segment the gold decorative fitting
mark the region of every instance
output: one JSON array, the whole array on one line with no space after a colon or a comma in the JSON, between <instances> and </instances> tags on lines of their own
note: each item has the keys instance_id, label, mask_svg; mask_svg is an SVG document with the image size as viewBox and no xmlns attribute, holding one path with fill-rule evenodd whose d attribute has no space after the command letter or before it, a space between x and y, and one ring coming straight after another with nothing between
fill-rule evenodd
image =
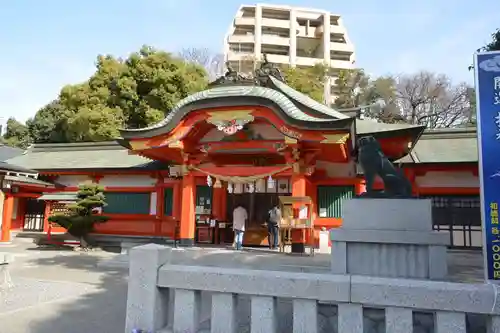
<instances>
[{"instance_id":1,"label":"gold decorative fitting","mask_svg":"<svg viewBox=\"0 0 500 333\"><path fill-rule=\"evenodd\" d=\"M227 135L231 135L242 129L244 125L253 121L255 116L251 115L252 110L240 110L236 111L221 111L209 112L210 117L206 121L211 124L216 125L217 129L223 132Z\"/></svg>"},{"instance_id":2,"label":"gold decorative fitting","mask_svg":"<svg viewBox=\"0 0 500 333\"><path fill-rule=\"evenodd\" d=\"M181 141L177 140L177 141L172 142L168 144L168 147L171 148L178 148L182 149L183 147L183 145Z\"/></svg>"},{"instance_id":3,"label":"gold decorative fitting","mask_svg":"<svg viewBox=\"0 0 500 333\"><path fill-rule=\"evenodd\" d=\"M237 119L240 120L249 120L253 121L254 117L251 114L252 110L236 110L232 111L218 111L208 112L209 116L210 117L206 121L212 123L212 121L229 121Z\"/></svg>"},{"instance_id":4,"label":"gold decorative fitting","mask_svg":"<svg viewBox=\"0 0 500 333\"><path fill-rule=\"evenodd\" d=\"M323 137L326 138L322 140L321 143L326 143L345 144L349 138L349 134L323 134Z\"/></svg>"},{"instance_id":5,"label":"gold decorative fitting","mask_svg":"<svg viewBox=\"0 0 500 333\"><path fill-rule=\"evenodd\" d=\"M297 142L297 140L288 136L285 135L285 143L288 144L296 144Z\"/></svg>"},{"instance_id":6,"label":"gold decorative fitting","mask_svg":"<svg viewBox=\"0 0 500 333\"><path fill-rule=\"evenodd\" d=\"M146 141L129 141L130 146L132 150L140 150L150 148L146 145Z\"/></svg>"}]
</instances>

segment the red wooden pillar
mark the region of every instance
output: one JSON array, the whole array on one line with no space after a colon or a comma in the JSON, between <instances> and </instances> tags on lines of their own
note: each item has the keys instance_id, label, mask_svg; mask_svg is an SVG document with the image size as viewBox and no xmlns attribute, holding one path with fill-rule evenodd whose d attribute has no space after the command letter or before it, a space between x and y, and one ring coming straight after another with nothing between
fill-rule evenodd
<instances>
[{"instance_id":1,"label":"red wooden pillar","mask_svg":"<svg viewBox=\"0 0 500 333\"><path fill-rule=\"evenodd\" d=\"M359 180L356 184L355 182L355 195L359 196L360 195L365 192L366 192L366 184L364 180L360 179Z\"/></svg>"},{"instance_id":2,"label":"red wooden pillar","mask_svg":"<svg viewBox=\"0 0 500 333\"><path fill-rule=\"evenodd\" d=\"M162 233L162 226L164 215L164 190L163 186L164 180L163 176L159 176L155 187L156 197L156 210L155 231L155 235L161 235Z\"/></svg>"},{"instance_id":3,"label":"red wooden pillar","mask_svg":"<svg viewBox=\"0 0 500 333\"><path fill-rule=\"evenodd\" d=\"M196 185L194 176L192 174L188 174L183 176L181 192L181 199L180 234L179 245L190 246L194 245L195 225L195 201L194 203Z\"/></svg>"},{"instance_id":4,"label":"red wooden pillar","mask_svg":"<svg viewBox=\"0 0 500 333\"><path fill-rule=\"evenodd\" d=\"M11 230L12 216L14 205L14 197L8 194L5 194L5 196L3 206L3 215L1 229L0 238L0 242L10 242L11 239L10 234Z\"/></svg>"},{"instance_id":5,"label":"red wooden pillar","mask_svg":"<svg viewBox=\"0 0 500 333\"><path fill-rule=\"evenodd\" d=\"M291 180L292 184L292 197L302 197L306 196L307 179L303 173L298 174L294 173ZM303 253L305 252L305 241L306 243L305 230L303 229L293 229L291 234L292 238L292 252Z\"/></svg>"},{"instance_id":6,"label":"red wooden pillar","mask_svg":"<svg viewBox=\"0 0 500 333\"><path fill-rule=\"evenodd\" d=\"M218 188L213 188L212 205L213 205L212 212L213 217L218 220L221 221L225 220L225 209L224 205L225 193L225 189L222 187Z\"/></svg>"},{"instance_id":7,"label":"red wooden pillar","mask_svg":"<svg viewBox=\"0 0 500 333\"><path fill-rule=\"evenodd\" d=\"M174 220L179 221L181 216L181 204L182 206L181 199L182 192L181 189L182 183L178 182L176 182L173 187L173 193L172 212L172 216Z\"/></svg>"},{"instance_id":8,"label":"red wooden pillar","mask_svg":"<svg viewBox=\"0 0 500 333\"><path fill-rule=\"evenodd\" d=\"M51 211L51 206L52 202L50 201L46 201L45 203L44 218L43 231L44 233L48 233L49 229L49 223L50 223L48 219L50 215Z\"/></svg>"}]
</instances>

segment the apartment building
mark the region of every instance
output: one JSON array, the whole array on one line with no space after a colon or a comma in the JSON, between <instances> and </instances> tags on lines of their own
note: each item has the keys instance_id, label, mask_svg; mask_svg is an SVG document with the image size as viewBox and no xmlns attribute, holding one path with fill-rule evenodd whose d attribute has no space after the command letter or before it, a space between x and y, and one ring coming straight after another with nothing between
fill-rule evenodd
<instances>
[{"instance_id":1,"label":"apartment building","mask_svg":"<svg viewBox=\"0 0 500 333\"><path fill-rule=\"evenodd\" d=\"M225 59L231 63L232 67L240 72L247 73L251 72L255 66L255 62L262 59L262 54L267 54L268 60L273 63L299 67L306 67L313 66L318 63L326 64L331 67L331 77L326 80L325 89L325 103L331 103L335 97L335 73L342 69L350 69L354 67L355 58L354 47L349 38L340 16L326 11L304 8L276 5L258 4L256 5L242 5L237 12L225 40L224 46Z\"/></svg>"}]
</instances>

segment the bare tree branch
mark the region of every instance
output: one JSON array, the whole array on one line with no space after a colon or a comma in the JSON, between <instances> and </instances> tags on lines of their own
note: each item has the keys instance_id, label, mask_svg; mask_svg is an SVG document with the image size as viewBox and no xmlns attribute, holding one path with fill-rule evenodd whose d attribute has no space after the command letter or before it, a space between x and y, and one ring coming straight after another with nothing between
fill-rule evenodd
<instances>
[{"instance_id":1,"label":"bare tree branch","mask_svg":"<svg viewBox=\"0 0 500 333\"><path fill-rule=\"evenodd\" d=\"M408 75L403 75L397 78L396 83L396 87L397 93L396 100L403 117L408 123L413 124L425 125L429 128L448 127L454 127L462 125L470 120L474 111L471 99L470 88L467 84L463 83L458 85L454 85L447 76L423 71L416 74Z\"/></svg>"},{"instance_id":2,"label":"bare tree branch","mask_svg":"<svg viewBox=\"0 0 500 333\"><path fill-rule=\"evenodd\" d=\"M207 48L184 48L179 52L179 56L185 60L191 62L196 63L204 67L207 71L210 79L214 80L218 77L222 76L226 70L224 62L224 56L221 54L217 54L212 52Z\"/></svg>"}]
</instances>

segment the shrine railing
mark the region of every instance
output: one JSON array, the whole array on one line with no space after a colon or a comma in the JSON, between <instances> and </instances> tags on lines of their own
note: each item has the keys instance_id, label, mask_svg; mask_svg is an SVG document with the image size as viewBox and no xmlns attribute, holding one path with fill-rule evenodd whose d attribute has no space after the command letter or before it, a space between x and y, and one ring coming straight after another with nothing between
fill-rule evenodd
<instances>
[{"instance_id":1,"label":"shrine railing","mask_svg":"<svg viewBox=\"0 0 500 333\"><path fill-rule=\"evenodd\" d=\"M471 284L345 275L300 273L241 269L228 269L216 267L169 265L172 248L150 244L131 249L126 332L141 329L147 332L212 332L216 333L253 332L273 333L278 332L315 333L325 332L354 333L374 332L383 333L433 332L438 333L500 333L500 309L499 294L496 286L487 284Z\"/></svg>"}]
</instances>

